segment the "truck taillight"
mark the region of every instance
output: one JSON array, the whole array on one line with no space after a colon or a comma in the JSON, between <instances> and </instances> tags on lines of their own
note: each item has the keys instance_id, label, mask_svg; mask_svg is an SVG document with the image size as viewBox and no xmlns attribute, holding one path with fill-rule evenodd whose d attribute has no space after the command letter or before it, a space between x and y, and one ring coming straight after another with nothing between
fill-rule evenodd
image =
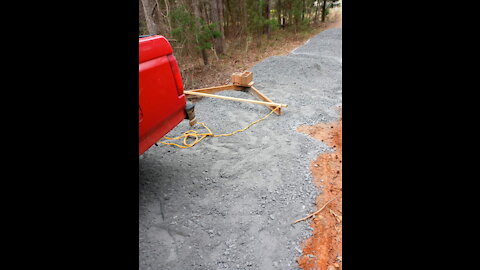
<instances>
[{"instance_id":1,"label":"truck taillight","mask_svg":"<svg viewBox=\"0 0 480 270\"><path fill-rule=\"evenodd\" d=\"M177 92L179 96L183 94L183 90L184 90L181 76L180 71L178 67L178 64L175 57L174 57L173 54L167 56L171 67L177 88Z\"/></svg>"}]
</instances>

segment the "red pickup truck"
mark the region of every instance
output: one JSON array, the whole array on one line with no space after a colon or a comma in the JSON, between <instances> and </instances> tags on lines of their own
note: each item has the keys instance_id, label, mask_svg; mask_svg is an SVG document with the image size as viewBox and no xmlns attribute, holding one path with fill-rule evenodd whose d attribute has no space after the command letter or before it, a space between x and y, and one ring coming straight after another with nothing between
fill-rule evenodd
<instances>
[{"instance_id":1,"label":"red pickup truck","mask_svg":"<svg viewBox=\"0 0 480 270\"><path fill-rule=\"evenodd\" d=\"M176 59L171 46L165 37L159 35L139 36L139 156L147 150L184 119L191 119L193 116L194 105L186 102L181 76Z\"/></svg>"}]
</instances>

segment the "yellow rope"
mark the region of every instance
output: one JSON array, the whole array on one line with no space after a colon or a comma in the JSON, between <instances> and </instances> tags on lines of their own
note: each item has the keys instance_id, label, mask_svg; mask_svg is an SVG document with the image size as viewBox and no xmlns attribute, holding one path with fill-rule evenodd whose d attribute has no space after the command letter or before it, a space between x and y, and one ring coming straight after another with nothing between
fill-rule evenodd
<instances>
[{"instance_id":1,"label":"yellow rope","mask_svg":"<svg viewBox=\"0 0 480 270\"><path fill-rule=\"evenodd\" d=\"M179 140L183 138L183 145L161 141L159 143L176 146L180 148L188 148L192 147L196 144L201 141L208 136L217 137L224 137L233 135L239 132L243 132L255 124L265 119L269 116L276 110L281 107L278 106L265 116L251 123L247 126L245 128L234 131L230 133L224 134L219 134L217 135L213 134L211 130L202 122L197 122L200 124L206 129L208 130L208 133L198 133L194 130L189 130L185 132L180 136L172 138L164 136L163 139L168 140ZM187 143L187 139L191 137L196 139L191 143Z\"/></svg>"}]
</instances>

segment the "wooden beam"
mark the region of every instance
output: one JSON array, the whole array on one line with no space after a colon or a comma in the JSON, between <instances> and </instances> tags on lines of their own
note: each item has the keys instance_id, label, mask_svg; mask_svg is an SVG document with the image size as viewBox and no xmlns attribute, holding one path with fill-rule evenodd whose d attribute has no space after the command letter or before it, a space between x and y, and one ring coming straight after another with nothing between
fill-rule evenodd
<instances>
[{"instance_id":1,"label":"wooden beam","mask_svg":"<svg viewBox=\"0 0 480 270\"><path fill-rule=\"evenodd\" d=\"M184 91L185 94L189 95L202 96L216 98L227 100L228 100L251 103L255 104L259 104L269 106L273 106L274 108L278 106L283 107L287 107L289 106L285 104L281 104L270 102L261 101L246 99L237 98L224 96L215 95L199 92Z\"/></svg>"},{"instance_id":2,"label":"wooden beam","mask_svg":"<svg viewBox=\"0 0 480 270\"><path fill-rule=\"evenodd\" d=\"M252 85L248 91L250 93L254 96L266 102L272 102L273 104L273 101L266 96L257 89L254 87ZM273 112L277 114L277 115L281 115L281 108L279 108ZM273 110L277 107L276 106L266 105L269 109Z\"/></svg>"},{"instance_id":3,"label":"wooden beam","mask_svg":"<svg viewBox=\"0 0 480 270\"><path fill-rule=\"evenodd\" d=\"M212 87L205 88L190 90L187 91L191 92L210 93L210 94L215 93L220 91L229 90L244 90L245 88L240 86L236 86L236 85L231 84L229 85L216 86Z\"/></svg>"}]
</instances>

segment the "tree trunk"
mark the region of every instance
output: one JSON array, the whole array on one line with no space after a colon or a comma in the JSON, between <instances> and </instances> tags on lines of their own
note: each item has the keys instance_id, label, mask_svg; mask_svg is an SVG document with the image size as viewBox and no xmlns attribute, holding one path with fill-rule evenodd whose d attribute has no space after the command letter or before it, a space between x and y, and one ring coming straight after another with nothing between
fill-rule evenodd
<instances>
[{"instance_id":1,"label":"tree trunk","mask_svg":"<svg viewBox=\"0 0 480 270\"><path fill-rule=\"evenodd\" d=\"M208 24L211 22L209 16L208 17L209 13L208 11L207 13L208 6L207 2L203 2L202 0L202 6L201 11L202 17L205 23Z\"/></svg>"},{"instance_id":2,"label":"tree trunk","mask_svg":"<svg viewBox=\"0 0 480 270\"><path fill-rule=\"evenodd\" d=\"M219 14L220 28L221 34L221 38L224 49L225 51L225 30L224 23L225 25L224 14L224 9L223 0L217 0L218 2Z\"/></svg>"},{"instance_id":3,"label":"tree trunk","mask_svg":"<svg viewBox=\"0 0 480 270\"><path fill-rule=\"evenodd\" d=\"M248 15L247 10L247 2L246 0L242 0L241 4L240 2L242 12L239 14L241 18L241 27L240 25L241 31L241 35L245 37L245 41L248 37L247 28L247 19Z\"/></svg>"},{"instance_id":4,"label":"tree trunk","mask_svg":"<svg viewBox=\"0 0 480 270\"><path fill-rule=\"evenodd\" d=\"M143 5L141 1L139 1L139 35L145 35L146 33L146 22L144 14L144 10Z\"/></svg>"},{"instance_id":5,"label":"tree trunk","mask_svg":"<svg viewBox=\"0 0 480 270\"><path fill-rule=\"evenodd\" d=\"M261 47L262 43L262 36L264 32L264 26L262 25L261 24L259 28L257 28L256 32L257 38L256 36L257 43L257 47ZM258 15L263 16L264 11L264 7L259 3L257 3L256 8L258 8L257 13Z\"/></svg>"},{"instance_id":6,"label":"tree trunk","mask_svg":"<svg viewBox=\"0 0 480 270\"><path fill-rule=\"evenodd\" d=\"M231 37L234 32L234 31L231 30L235 28L235 23L236 23L234 15L231 10L230 0L226 0L225 3L226 12L225 15L226 21L225 19L226 24L224 30L225 28L225 35L229 37Z\"/></svg>"},{"instance_id":7,"label":"tree trunk","mask_svg":"<svg viewBox=\"0 0 480 270\"><path fill-rule=\"evenodd\" d=\"M293 13L291 8L291 4L290 7L290 8L288 12L288 19L289 25L290 25L294 24L293 19Z\"/></svg>"},{"instance_id":8,"label":"tree trunk","mask_svg":"<svg viewBox=\"0 0 480 270\"><path fill-rule=\"evenodd\" d=\"M319 6L320 6L318 2L317 2L315 11L314 20L313 20L315 24L317 23L318 19L318 14Z\"/></svg>"},{"instance_id":9,"label":"tree trunk","mask_svg":"<svg viewBox=\"0 0 480 270\"><path fill-rule=\"evenodd\" d=\"M265 6L263 12L263 16L266 20L270 20L270 9L271 5L270 4L270 0L265 0ZM270 26L269 24L265 24L263 32L268 35L267 36L268 40L270 37Z\"/></svg>"},{"instance_id":10,"label":"tree trunk","mask_svg":"<svg viewBox=\"0 0 480 270\"><path fill-rule=\"evenodd\" d=\"M153 11L154 5L152 1L150 0L141 0L144 10L144 14L147 25L147 29L150 35L153 35L158 34L158 27L156 23L155 22L153 15Z\"/></svg>"},{"instance_id":11,"label":"tree trunk","mask_svg":"<svg viewBox=\"0 0 480 270\"><path fill-rule=\"evenodd\" d=\"M306 9L305 4L305 0L302 0L302 4L301 15L301 21L303 22L305 18L305 7Z\"/></svg>"},{"instance_id":12,"label":"tree trunk","mask_svg":"<svg viewBox=\"0 0 480 270\"><path fill-rule=\"evenodd\" d=\"M219 9L218 0L211 0L211 14L212 22L216 24L217 25L215 28L216 30L221 32L220 21ZM217 54L223 54L224 47L223 44L222 39L220 33L220 36L214 39L214 44L215 50Z\"/></svg>"},{"instance_id":13,"label":"tree trunk","mask_svg":"<svg viewBox=\"0 0 480 270\"><path fill-rule=\"evenodd\" d=\"M281 17L282 11L282 4L281 0L278 0L277 3L276 10L277 8L278 21L278 25L282 27L283 29L282 25L282 21Z\"/></svg>"},{"instance_id":14,"label":"tree trunk","mask_svg":"<svg viewBox=\"0 0 480 270\"><path fill-rule=\"evenodd\" d=\"M171 34L172 30L171 21L170 23L169 9L168 0L164 0L165 4L166 10L165 20L167 21L168 31L169 34ZM158 1L159 0L155 0L157 1L158 9L158 13L160 18L162 15L160 11L160 5Z\"/></svg>"},{"instance_id":15,"label":"tree trunk","mask_svg":"<svg viewBox=\"0 0 480 270\"><path fill-rule=\"evenodd\" d=\"M200 27L199 19L202 18L201 13L199 7L199 0L193 0L192 3L194 14L197 18L195 19L197 20L196 23L197 27ZM201 49L201 54L203 59L204 65L208 65L208 55L205 49ZM197 43L198 45L198 38L196 38Z\"/></svg>"},{"instance_id":16,"label":"tree trunk","mask_svg":"<svg viewBox=\"0 0 480 270\"><path fill-rule=\"evenodd\" d=\"M204 64L205 65L209 65L208 55L205 49L202 49L201 51L202 57Z\"/></svg>"},{"instance_id":17,"label":"tree trunk","mask_svg":"<svg viewBox=\"0 0 480 270\"><path fill-rule=\"evenodd\" d=\"M325 0L323 1L322 12L322 16L321 21L324 22L325 22L326 12L326 10L327 0Z\"/></svg>"}]
</instances>

